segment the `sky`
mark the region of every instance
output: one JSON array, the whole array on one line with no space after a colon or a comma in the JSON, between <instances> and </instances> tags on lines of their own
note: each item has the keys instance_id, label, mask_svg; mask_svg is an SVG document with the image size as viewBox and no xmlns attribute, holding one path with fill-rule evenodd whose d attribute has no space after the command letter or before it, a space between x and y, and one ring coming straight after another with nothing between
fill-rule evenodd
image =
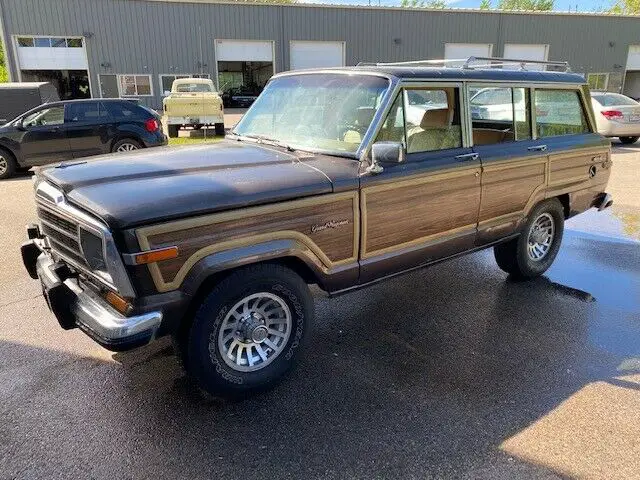
<instances>
[{"instance_id":1,"label":"sky","mask_svg":"<svg viewBox=\"0 0 640 480\"><path fill-rule=\"evenodd\" d=\"M561 11L584 11L609 10L614 0L555 0L555 6L554 10ZM478 8L480 4L480 0L447 0L447 3L453 8ZM299 0L306 3L322 3L345 4L360 4L369 5L369 0ZM401 0L370 0L371 4L376 5L380 3L383 5L399 5ZM494 6L498 0L493 0Z\"/></svg>"}]
</instances>

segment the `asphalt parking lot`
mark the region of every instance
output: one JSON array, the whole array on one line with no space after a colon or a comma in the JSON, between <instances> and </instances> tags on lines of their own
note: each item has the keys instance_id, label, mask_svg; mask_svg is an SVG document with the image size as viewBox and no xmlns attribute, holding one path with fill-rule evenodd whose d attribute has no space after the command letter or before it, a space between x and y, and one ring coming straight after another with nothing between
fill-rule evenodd
<instances>
[{"instance_id":1,"label":"asphalt parking lot","mask_svg":"<svg viewBox=\"0 0 640 480\"><path fill-rule=\"evenodd\" d=\"M640 478L640 145L616 149L611 188L616 204L612 210L599 214L590 212L569 222L558 260L546 276L530 283L512 283L494 264L491 251L477 253L331 300L318 293L313 341L298 369L276 390L237 404L202 398L177 367L167 342L162 341L134 352L114 354L99 347L78 330L63 332L45 305L38 282L31 280L21 266L19 248L24 236L23 227L35 218L30 179L28 175L0 183L0 479L114 478L135 479L152 478L401 478Z\"/></svg>"}]
</instances>

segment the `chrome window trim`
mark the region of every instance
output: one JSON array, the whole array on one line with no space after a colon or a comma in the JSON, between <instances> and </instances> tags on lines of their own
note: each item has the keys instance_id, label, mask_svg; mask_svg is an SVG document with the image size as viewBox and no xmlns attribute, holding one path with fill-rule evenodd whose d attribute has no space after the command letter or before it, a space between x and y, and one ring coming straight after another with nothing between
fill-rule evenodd
<instances>
[{"instance_id":1,"label":"chrome window trim","mask_svg":"<svg viewBox=\"0 0 640 480\"><path fill-rule=\"evenodd\" d=\"M107 226L88 214L70 205L66 200L63 193L57 188L45 181L40 181L36 187L36 199L39 206L78 224L78 229L82 228L98 236L102 239L104 259L113 282L107 281L87 268L70 259L56 249L55 253L82 272L87 274L106 286L118 292L124 297L135 298L136 295L112 235ZM81 251L80 234L78 230L78 239Z\"/></svg>"}]
</instances>

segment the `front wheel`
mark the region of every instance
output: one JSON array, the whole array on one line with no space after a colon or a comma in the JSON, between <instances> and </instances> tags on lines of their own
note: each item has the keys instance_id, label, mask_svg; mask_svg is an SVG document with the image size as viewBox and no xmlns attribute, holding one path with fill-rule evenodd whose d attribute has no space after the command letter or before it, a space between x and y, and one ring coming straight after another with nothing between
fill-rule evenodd
<instances>
[{"instance_id":1,"label":"front wheel","mask_svg":"<svg viewBox=\"0 0 640 480\"><path fill-rule=\"evenodd\" d=\"M519 237L494 247L494 253L497 264L501 269L517 279L531 279L544 273L552 264L559 250L562 239L564 227L564 211L561 203L556 199L549 199L540 203L532 210L524 227Z\"/></svg>"},{"instance_id":2,"label":"front wheel","mask_svg":"<svg viewBox=\"0 0 640 480\"><path fill-rule=\"evenodd\" d=\"M197 312L189 332L180 341L184 368L203 390L214 395L226 397L238 397L273 387L295 364L299 356L303 340L311 324L314 311L312 296L307 285L297 274L285 267L273 264L263 264L240 269L221 281L204 300Z\"/></svg>"},{"instance_id":3,"label":"front wheel","mask_svg":"<svg viewBox=\"0 0 640 480\"><path fill-rule=\"evenodd\" d=\"M639 136L627 136L623 137L619 137L621 143L626 144L633 144L637 142L640 138Z\"/></svg>"}]
</instances>

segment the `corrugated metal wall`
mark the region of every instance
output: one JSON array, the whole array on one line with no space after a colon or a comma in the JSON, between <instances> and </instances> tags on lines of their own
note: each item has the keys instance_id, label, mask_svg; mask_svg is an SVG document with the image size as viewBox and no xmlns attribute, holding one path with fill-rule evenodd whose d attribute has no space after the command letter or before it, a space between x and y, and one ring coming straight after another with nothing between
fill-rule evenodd
<instances>
[{"instance_id":1,"label":"corrugated metal wall","mask_svg":"<svg viewBox=\"0 0 640 480\"><path fill-rule=\"evenodd\" d=\"M0 0L6 38L20 34L45 35L76 35L91 34L86 40L93 94L98 95L98 73L150 73L155 97L146 102L154 107L160 104L158 75L169 73L193 73L198 71L201 40L206 73L215 74L214 38L275 40L276 71L282 71L289 66L289 41L294 40L340 40L346 42L346 62L351 65L361 61L393 61L444 57L444 43L493 43L495 56L502 55L504 43L550 43L550 59L569 61L577 72L623 72L629 44L640 43L640 18L573 15L547 15L390 9L193 3L170 3L140 0ZM18 78L12 44L8 50L12 78ZM109 68L101 67L103 63L111 64Z\"/></svg>"}]
</instances>

